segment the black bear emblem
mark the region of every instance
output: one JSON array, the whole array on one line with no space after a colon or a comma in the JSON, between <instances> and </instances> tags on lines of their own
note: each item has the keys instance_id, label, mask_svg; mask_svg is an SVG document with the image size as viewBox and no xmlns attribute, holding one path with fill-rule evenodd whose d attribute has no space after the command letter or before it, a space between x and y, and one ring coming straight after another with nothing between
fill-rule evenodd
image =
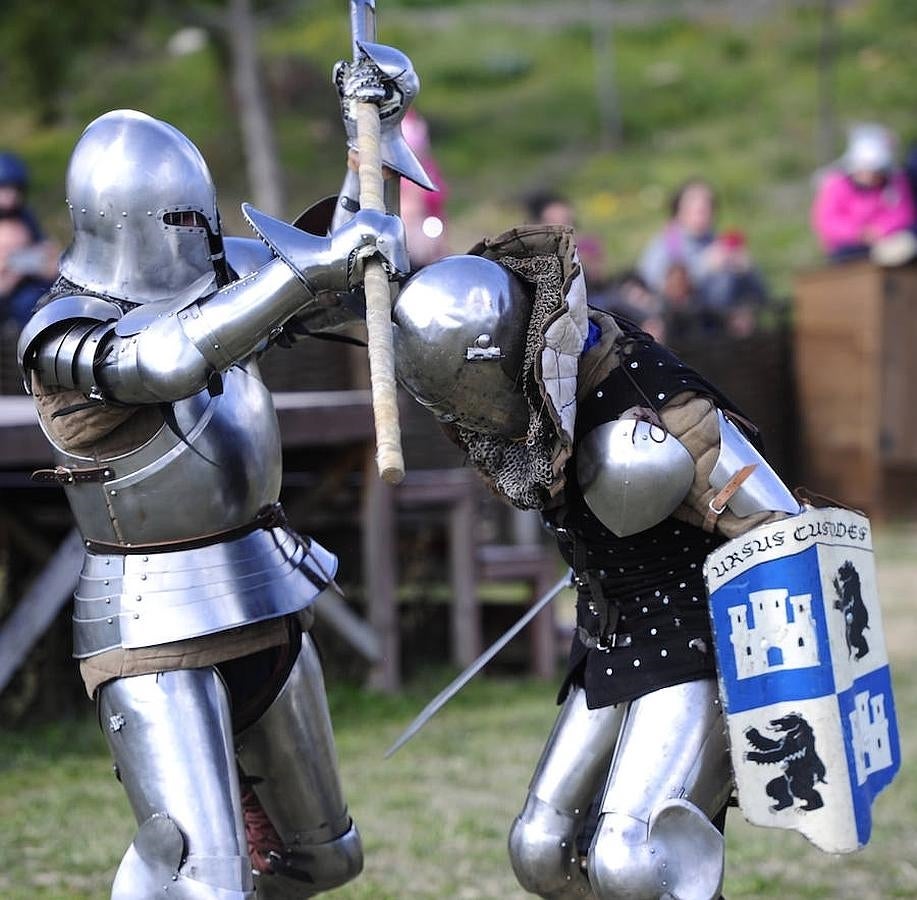
<instances>
[{"instance_id":1,"label":"black bear emblem","mask_svg":"<svg viewBox=\"0 0 917 900\"><path fill-rule=\"evenodd\" d=\"M766 784L766 792L775 802L770 809L775 812L792 806L795 799L804 801L801 810L814 811L825 805L821 795L815 788L816 782L825 783L826 767L815 750L815 739L811 726L800 714L792 713L770 722L770 729L781 733L777 739L765 737L753 726L745 731L746 738L754 748L746 753L746 760L760 764L781 764L784 773Z\"/></svg>"},{"instance_id":2,"label":"black bear emblem","mask_svg":"<svg viewBox=\"0 0 917 900\"><path fill-rule=\"evenodd\" d=\"M870 650L863 633L869 626L868 610L862 598L860 576L853 564L848 559L840 568L832 583L839 598L834 602L834 608L842 611L845 621L845 637L849 654L855 652L855 659L859 660Z\"/></svg>"}]
</instances>

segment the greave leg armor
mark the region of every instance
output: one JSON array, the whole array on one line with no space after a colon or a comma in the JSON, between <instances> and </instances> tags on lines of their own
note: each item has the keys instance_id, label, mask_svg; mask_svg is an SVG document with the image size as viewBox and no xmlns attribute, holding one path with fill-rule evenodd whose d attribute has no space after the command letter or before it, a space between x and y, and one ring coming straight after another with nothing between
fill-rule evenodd
<instances>
[{"instance_id":1,"label":"greave leg armor","mask_svg":"<svg viewBox=\"0 0 917 900\"><path fill-rule=\"evenodd\" d=\"M580 863L576 841L591 804L606 776L624 714L623 705L589 711L586 705L585 692L578 687L571 691L560 712L531 782L525 807L515 821L509 837L509 853L516 877L527 891L552 900L571 900L594 897Z\"/></svg>"},{"instance_id":2,"label":"greave leg armor","mask_svg":"<svg viewBox=\"0 0 917 900\"><path fill-rule=\"evenodd\" d=\"M661 897L677 900L710 900L719 896L723 873L724 838L709 820L724 807L731 790L731 774L725 730L715 680L706 679L664 688L639 698L630 705L613 761L588 862L590 882L598 900L656 900Z\"/></svg>"},{"instance_id":3,"label":"greave leg armor","mask_svg":"<svg viewBox=\"0 0 917 900\"><path fill-rule=\"evenodd\" d=\"M283 851L269 854L273 874L258 875L258 896L289 900L307 897L343 884L360 874L363 862L360 837L348 813L340 785L332 731L321 668L314 645L306 633L298 657L280 693L259 720L239 736L238 757L240 766L282 841Z\"/></svg>"},{"instance_id":4,"label":"greave leg armor","mask_svg":"<svg viewBox=\"0 0 917 900\"><path fill-rule=\"evenodd\" d=\"M226 689L214 669L192 669L118 679L105 685L100 692L99 709L101 724L110 745L116 768L140 827L119 868L112 888L112 900L143 900L165 896L181 900L250 900L255 896L241 813L239 789Z\"/></svg>"}]
</instances>

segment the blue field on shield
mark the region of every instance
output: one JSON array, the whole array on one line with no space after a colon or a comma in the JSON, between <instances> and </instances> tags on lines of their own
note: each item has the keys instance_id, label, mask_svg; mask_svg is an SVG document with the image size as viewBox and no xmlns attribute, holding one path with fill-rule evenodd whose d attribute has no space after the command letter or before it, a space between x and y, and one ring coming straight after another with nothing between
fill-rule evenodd
<instances>
[{"instance_id":1,"label":"blue field on shield","mask_svg":"<svg viewBox=\"0 0 917 900\"><path fill-rule=\"evenodd\" d=\"M710 601L722 680L729 712L738 712L779 702L815 698L833 694L835 687L821 585L818 573L817 548L813 547L803 552L754 566L713 593Z\"/></svg>"},{"instance_id":2,"label":"blue field on shield","mask_svg":"<svg viewBox=\"0 0 917 900\"><path fill-rule=\"evenodd\" d=\"M890 783L900 766L900 744L889 668L884 666L856 680L850 689L839 694L838 701L850 776L850 784L859 841L864 845L869 839L871 828L871 805L876 795Z\"/></svg>"}]
</instances>

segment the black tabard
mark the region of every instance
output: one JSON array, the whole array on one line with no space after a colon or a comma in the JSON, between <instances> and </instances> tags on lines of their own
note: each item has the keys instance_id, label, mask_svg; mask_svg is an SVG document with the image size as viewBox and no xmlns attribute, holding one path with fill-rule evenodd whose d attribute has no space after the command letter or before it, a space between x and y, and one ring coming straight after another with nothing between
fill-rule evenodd
<instances>
[{"instance_id":1,"label":"black tabard","mask_svg":"<svg viewBox=\"0 0 917 900\"><path fill-rule=\"evenodd\" d=\"M559 697L562 701L572 683L585 687L588 707L597 708L628 701L656 689L716 674L702 567L706 556L725 539L670 517L654 527L624 538L615 537L588 509L576 476L576 450L578 439L602 423L613 421L634 405L660 410L675 396L689 390L711 398L722 409L739 412L721 392L649 336L627 323L618 321L625 335L617 345L622 363L578 405L574 454L567 465L563 504L545 513L546 522L555 532L560 551L576 573L578 583L577 630L572 643L568 673Z\"/></svg>"}]
</instances>

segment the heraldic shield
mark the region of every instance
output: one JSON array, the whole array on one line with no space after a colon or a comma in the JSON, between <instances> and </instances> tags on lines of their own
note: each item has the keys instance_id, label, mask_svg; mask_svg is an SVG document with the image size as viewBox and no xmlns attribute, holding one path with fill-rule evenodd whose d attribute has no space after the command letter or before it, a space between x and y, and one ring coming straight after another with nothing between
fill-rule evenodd
<instances>
[{"instance_id":1,"label":"heraldic shield","mask_svg":"<svg viewBox=\"0 0 917 900\"><path fill-rule=\"evenodd\" d=\"M870 524L860 513L825 507L760 527L719 547L706 560L705 569L719 675L740 809L752 824L798 830L818 847L832 853L852 852L867 843L871 832L871 801L892 780L900 765L900 749L888 660L879 608Z\"/></svg>"}]
</instances>

